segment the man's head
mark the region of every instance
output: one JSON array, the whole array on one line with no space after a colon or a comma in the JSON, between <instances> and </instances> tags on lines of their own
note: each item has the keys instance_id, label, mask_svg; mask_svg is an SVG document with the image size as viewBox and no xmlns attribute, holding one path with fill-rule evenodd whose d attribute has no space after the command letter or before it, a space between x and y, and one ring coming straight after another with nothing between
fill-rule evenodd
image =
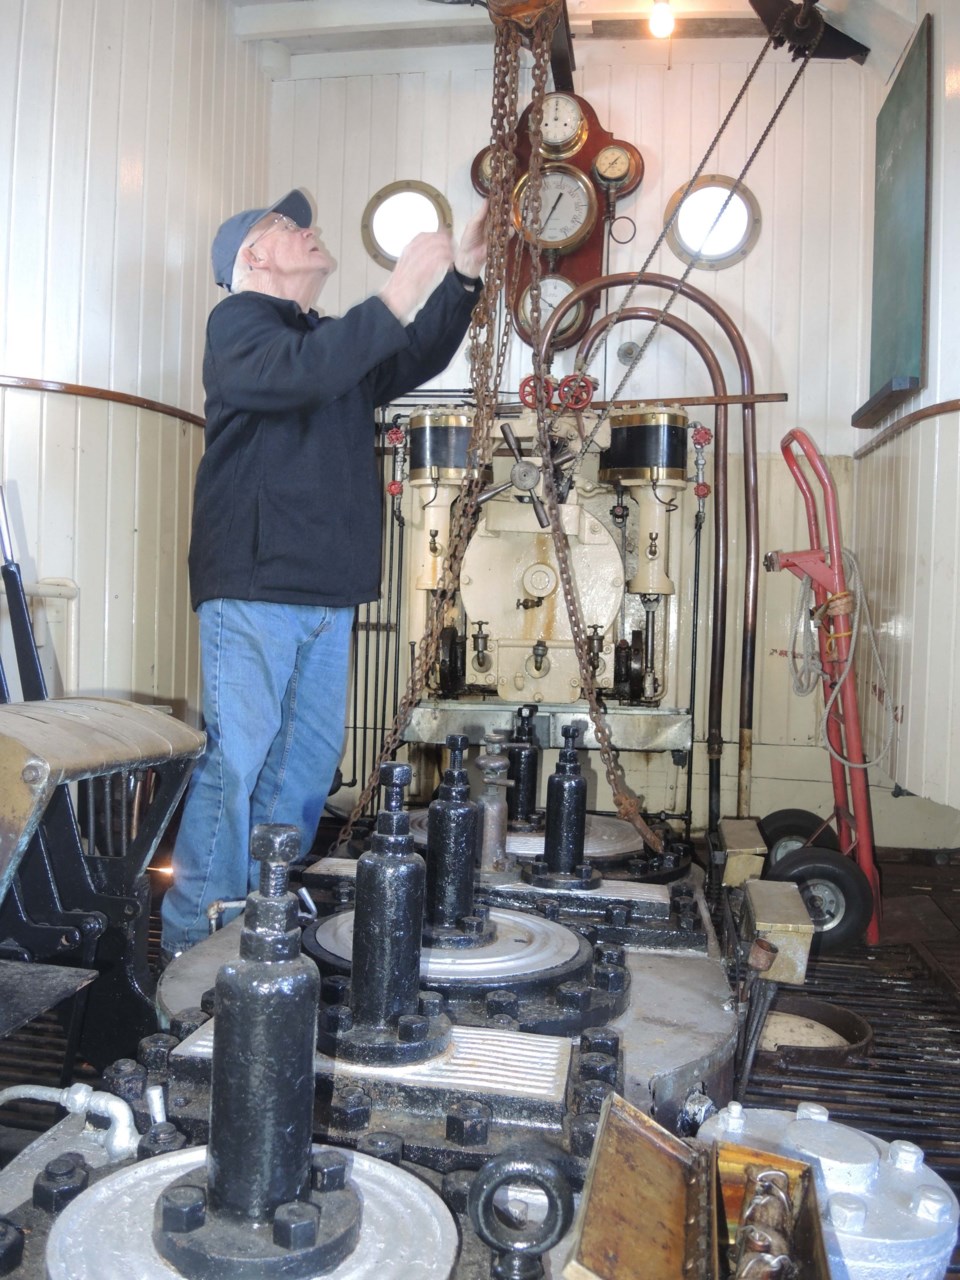
<instances>
[{"instance_id":1,"label":"man's head","mask_svg":"<svg viewBox=\"0 0 960 1280\"><path fill-rule=\"evenodd\" d=\"M217 283L233 293L251 289L306 300L303 305L310 305L336 264L313 230L311 205L302 191L294 190L267 209L247 210L228 219L219 229L212 245L213 272Z\"/></svg>"}]
</instances>

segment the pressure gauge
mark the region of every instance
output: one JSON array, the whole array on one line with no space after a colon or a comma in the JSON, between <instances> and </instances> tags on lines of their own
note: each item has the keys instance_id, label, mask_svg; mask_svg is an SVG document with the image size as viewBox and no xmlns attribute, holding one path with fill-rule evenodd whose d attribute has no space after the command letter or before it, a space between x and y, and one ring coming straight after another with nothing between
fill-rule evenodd
<instances>
[{"instance_id":1,"label":"pressure gauge","mask_svg":"<svg viewBox=\"0 0 960 1280\"><path fill-rule=\"evenodd\" d=\"M531 216L528 207L529 174L523 175L515 188L513 205L514 225L529 243L537 243L543 251L571 252L588 238L596 222L598 203L595 189L589 177L574 167L564 164L544 165L541 175L541 189L539 235L531 224Z\"/></svg>"},{"instance_id":2,"label":"pressure gauge","mask_svg":"<svg viewBox=\"0 0 960 1280\"><path fill-rule=\"evenodd\" d=\"M474 159L471 170L471 179L476 190L483 195L489 194L492 182L493 147L489 146L478 154Z\"/></svg>"},{"instance_id":3,"label":"pressure gauge","mask_svg":"<svg viewBox=\"0 0 960 1280\"><path fill-rule=\"evenodd\" d=\"M562 93L550 93L544 99L541 133L541 151L555 155L569 156L581 147L587 136L588 128L582 107L575 97Z\"/></svg>"},{"instance_id":4,"label":"pressure gauge","mask_svg":"<svg viewBox=\"0 0 960 1280\"><path fill-rule=\"evenodd\" d=\"M639 153L635 154L622 145L613 144L600 149L593 162L593 172L598 181L608 188L614 189L622 187L633 181L637 175Z\"/></svg>"},{"instance_id":5,"label":"pressure gauge","mask_svg":"<svg viewBox=\"0 0 960 1280\"><path fill-rule=\"evenodd\" d=\"M574 282L559 274L542 276L540 283L541 311L541 327L545 327L555 309L576 287ZM579 303L564 314L556 331L554 337L559 338L570 332L580 324L584 313L583 303ZM533 324L531 300L531 289L529 285L522 294L518 309L518 317L524 329L528 332L532 332Z\"/></svg>"}]
</instances>

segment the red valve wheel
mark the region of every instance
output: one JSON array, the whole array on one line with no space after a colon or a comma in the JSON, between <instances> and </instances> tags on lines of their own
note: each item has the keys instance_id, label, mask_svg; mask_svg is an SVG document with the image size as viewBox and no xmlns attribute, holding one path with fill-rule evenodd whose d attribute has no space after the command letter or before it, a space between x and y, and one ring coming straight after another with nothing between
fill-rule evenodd
<instances>
[{"instance_id":1,"label":"red valve wheel","mask_svg":"<svg viewBox=\"0 0 960 1280\"><path fill-rule=\"evenodd\" d=\"M387 444L392 447L403 446L405 439L405 434L403 429L399 427L392 427L387 431L386 436Z\"/></svg>"},{"instance_id":2,"label":"red valve wheel","mask_svg":"<svg viewBox=\"0 0 960 1280\"><path fill-rule=\"evenodd\" d=\"M704 447L710 444L713 438L713 433L707 428L701 425L694 428L692 435L693 444L698 447Z\"/></svg>"},{"instance_id":3,"label":"red valve wheel","mask_svg":"<svg viewBox=\"0 0 960 1280\"><path fill-rule=\"evenodd\" d=\"M697 499L703 499L709 496L712 487L706 483L697 483L694 487L694 493Z\"/></svg>"},{"instance_id":4,"label":"red valve wheel","mask_svg":"<svg viewBox=\"0 0 960 1280\"><path fill-rule=\"evenodd\" d=\"M586 408L591 403L595 388L592 380L584 373L568 375L562 379L559 385L558 394L559 403L566 408L577 410Z\"/></svg>"},{"instance_id":5,"label":"red valve wheel","mask_svg":"<svg viewBox=\"0 0 960 1280\"><path fill-rule=\"evenodd\" d=\"M393 497L397 497L401 495L403 491L403 485L401 481L394 480L387 483L387 493Z\"/></svg>"},{"instance_id":6,"label":"red valve wheel","mask_svg":"<svg viewBox=\"0 0 960 1280\"><path fill-rule=\"evenodd\" d=\"M521 381L519 389L519 398L526 407L536 409L537 405L537 392L536 379L534 375L529 375ZM544 378L543 383L545 404L549 405L554 393L554 386L551 378Z\"/></svg>"}]
</instances>

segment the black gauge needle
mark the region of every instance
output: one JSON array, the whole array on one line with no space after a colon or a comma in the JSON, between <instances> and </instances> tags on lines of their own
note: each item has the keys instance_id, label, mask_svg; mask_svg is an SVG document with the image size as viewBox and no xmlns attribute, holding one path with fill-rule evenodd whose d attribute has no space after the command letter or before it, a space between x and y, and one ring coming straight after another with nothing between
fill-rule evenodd
<instances>
[{"instance_id":1,"label":"black gauge needle","mask_svg":"<svg viewBox=\"0 0 960 1280\"><path fill-rule=\"evenodd\" d=\"M541 234L546 227L561 200L563 194L561 191L557 196L547 216L543 221L541 225Z\"/></svg>"}]
</instances>

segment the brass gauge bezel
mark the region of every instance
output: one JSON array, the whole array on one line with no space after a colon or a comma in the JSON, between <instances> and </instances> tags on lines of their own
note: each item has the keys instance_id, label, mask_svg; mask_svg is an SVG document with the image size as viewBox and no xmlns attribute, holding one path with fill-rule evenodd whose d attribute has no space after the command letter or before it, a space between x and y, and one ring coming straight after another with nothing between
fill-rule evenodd
<instances>
[{"instance_id":1,"label":"brass gauge bezel","mask_svg":"<svg viewBox=\"0 0 960 1280\"><path fill-rule=\"evenodd\" d=\"M554 335L555 340L565 337L580 325L584 316L584 306L581 301L564 315ZM531 286L528 284L521 295L516 311L518 321L526 332L532 332L532 319L529 307L529 301ZM544 286L550 287L553 282L560 282L567 287L563 296L551 309L551 314L565 297L577 287L574 281L557 272L542 276L540 284L542 296ZM542 316L542 325L546 325L549 315Z\"/></svg>"},{"instance_id":2,"label":"brass gauge bezel","mask_svg":"<svg viewBox=\"0 0 960 1280\"><path fill-rule=\"evenodd\" d=\"M421 197L425 203L425 208L432 208L436 217L436 227L425 225L420 230L442 230L452 231L453 219L451 207L442 193L429 184L419 180L404 179L386 185L375 193L367 203L361 221L361 236L366 251L379 265L391 271L396 264L399 256L391 253L379 238L375 226L376 217L395 197L413 194Z\"/></svg>"},{"instance_id":3,"label":"brass gauge bezel","mask_svg":"<svg viewBox=\"0 0 960 1280\"><path fill-rule=\"evenodd\" d=\"M541 127L540 153L551 158L566 158L573 155L580 150L586 141L589 131L589 124L582 106L575 95L565 92L555 92L545 95L543 103L543 117ZM578 118L576 128L570 136L555 142L550 141L543 131L549 127L546 117L551 101L567 101L573 106Z\"/></svg>"},{"instance_id":4,"label":"brass gauge bezel","mask_svg":"<svg viewBox=\"0 0 960 1280\"><path fill-rule=\"evenodd\" d=\"M598 150L592 164L592 170L595 180L611 191L616 191L639 180L641 164L638 160L639 154L618 143L612 143ZM603 157L614 154L626 160L626 169L621 175L613 177L606 175L602 170Z\"/></svg>"},{"instance_id":5,"label":"brass gauge bezel","mask_svg":"<svg viewBox=\"0 0 960 1280\"><path fill-rule=\"evenodd\" d=\"M525 224L522 214L524 193L529 183L529 173L523 174L514 188L513 201L513 218L516 229L528 243L535 243L545 252L567 253L577 248L588 239L596 224L599 208L596 190L588 175L571 165L559 163L544 165L541 175L542 191L547 190L552 179L556 177L572 180L582 193L586 201L586 214L577 227L569 235L553 238L550 233L536 237Z\"/></svg>"}]
</instances>

